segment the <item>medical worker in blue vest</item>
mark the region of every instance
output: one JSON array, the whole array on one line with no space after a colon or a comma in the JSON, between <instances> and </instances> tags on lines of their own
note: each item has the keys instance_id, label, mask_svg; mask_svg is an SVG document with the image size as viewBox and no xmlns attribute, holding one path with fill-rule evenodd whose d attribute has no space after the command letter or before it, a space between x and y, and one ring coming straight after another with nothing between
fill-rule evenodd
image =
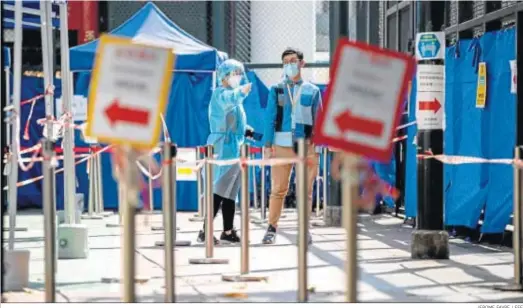
<instances>
[{"instance_id":1,"label":"medical worker in blue vest","mask_svg":"<svg viewBox=\"0 0 523 308\"><path fill-rule=\"evenodd\" d=\"M240 62L231 59L224 62L219 66L217 72L218 86L213 93L209 107L209 114L210 134L207 140L207 144L212 145L218 160L240 158L240 148L247 136L252 136L252 129L247 124L246 114L242 103L251 91L251 83L241 84L246 82L244 67ZM220 238L221 241L234 243L241 241L233 227L235 211L235 201L240 189L241 171L238 164L227 166L214 166L213 199L215 217L221 206L223 219L223 231ZM197 240L201 242L205 241L205 223L203 230L199 232ZM220 242L214 238L215 244Z\"/></svg>"}]
</instances>

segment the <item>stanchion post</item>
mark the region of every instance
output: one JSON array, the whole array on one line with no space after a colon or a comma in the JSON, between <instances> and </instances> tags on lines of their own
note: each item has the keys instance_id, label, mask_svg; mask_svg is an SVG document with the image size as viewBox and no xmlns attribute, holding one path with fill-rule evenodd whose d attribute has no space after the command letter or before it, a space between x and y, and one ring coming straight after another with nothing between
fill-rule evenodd
<instances>
[{"instance_id":1,"label":"stanchion post","mask_svg":"<svg viewBox=\"0 0 523 308\"><path fill-rule=\"evenodd\" d=\"M148 182L149 200L149 206L150 204L149 214L152 214L154 211L154 202L153 189L152 170L152 163L150 160L148 166L148 171L150 176L148 178ZM154 157L150 157L151 161L153 158Z\"/></svg>"},{"instance_id":2,"label":"stanchion post","mask_svg":"<svg viewBox=\"0 0 523 308\"><path fill-rule=\"evenodd\" d=\"M198 197L197 196L198 213L194 216L200 217L204 217L204 207L202 203L202 192L201 173L201 169L196 170L197 184L197 191ZM196 147L196 161L199 161L201 157L200 148L201 147Z\"/></svg>"},{"instance_id":3,"label":"stanchion post","mask_svg":"<svg viewBox=\"0 0 523 308\"><path fill-rule=\"evenodd\" d=\"M327 199L328 169L328 158L329 152L327 147L323 147L323 176L322 174L323 181L323 208L324 212L327 204Z\"/></svg>"},{"instance_id":4,"label":"stanchion post","mask_svg":"<svg viewBox=\"0 0 523 308\"><path fill-rule=\"evenodd\" d=\"M352 171L352 166L356 165L358 161L357 157L347 154L345 154L343 162L342 191L342 214L344 219L343 224L346 231L346 248L347 252L346 261L346 302L354 303L357 302L357 279L358 275L357 260L357 209L352 202L357 193L358 176Z\"/></svg>"},{"instance_id":5,"label":"stanchion post","mask_svg":"<svg viewBox=\"0 0 523 308\"><path fill-rule=\"evenodd\" d=\"M94 197L94 187L95 185L93 176L94 172L93 160L92 156L90 157L88 161L88 173L89 189L88 194L89 198L88 203L88 217L92 217L94 213L94 206L95 202Z\"/></svg>"},{"instance_id":6,"label":"stanchion post","mask_svg":"<svg viewBox=\"0 0 523 308\"><path fill-rule=\"evenodd\" d=\"M92 165L93 165L92 169L93 173L92 172L93 186L94 207L96 215L101 215L102 213L99 194L100 193L100 189L99 187L101 183L98 180L98 172L99 172L97 160L98 160L98 155L94 154L91 160Z\"/></svg>"},{"instance_id":7,"label":"stanchion post","mask_svg":"<svg viewBox=\"0 0 523 308\"><path fill-rule=\"evenodd\" d=\"M296 193L298 212L298 302L308 302L308 286L307 263L308 241L308 204L307 181L307 145L305 139L298 139L298 156L300 160L297 164L297 171L296 175L297 183L297 193Z\"/></svg>"},{"instance_id":8,"label":"stanchion post","mask_svg":"<svg viewBox=\"0 0 523 308\"><path fill-rule=\"evenodd\" d=\"M320 215L320 187L322 180L321 176L320 175L320 160L319 162L318 160L317 172L316 181L315 179L316 187L316 217L319 217ZM321 159L321 156L319 156L318 159L319 160Z\"/></svg>"},{"instance_id":9,"label":"stanchion post","mask_svg":"<svg viewBox=\"0 0 523 308\"><path fill-rule=\"evenodd\" d=\"M203 193L204 190L202 180L202 171L203 170L199 169L196 171L197 187L197 197L198 213L195 214L194 217L190 217L188 221L195 222L205 221L206 205L206 198ZM196 161L199 161L201 157L201 151L202 147L196 147Z\"/></svg>"},{"instance_id":10,"label":"stanchion post","mask_svg":"<svg viewBox=\"0 0 523 308\"><path fill-rule=\"evenodd\" d=\"M54 151L54 143L47 139L42 139L43 157L43 200L44 214L45 254L44 258L45 262L45 301L49 303L55 302L56 291L55 287L56 255L56 226L55 222L56 218L54 203L55 189L55 176L54 171L55 169L52 163L55 154Z\"/></svg>"},{"instance_id":11,"label":"stanchion post","mask_svg":"<svg viewBox=\"0 0 523 308\"><path fill-rule=\"evenodd\" d=\"M228 259L216 259L213 257L214 253L214 234L213 225L214 221L213 210L213 165L209 160L213 159L213 145L207 145L206 150L206 156L207 160L205 163L205 194L206 198L205 223L205 258L199 259L189 259L189 264L228 264Z\"/></svg>"},{"instance_id":12,"label":"stanchion post","mask_svg":"<svg viewBox=\"0 0 523 308\"><path fill-rule=\"evenodd\" d=\"M261 170L261 193L260 206L261 210L260 211L261 219L262 221L266 219L266 190L265 192L266 186L266 170L265 165L261 165L263 166L260 166ZM265 158L265 147L263 147L262 150L262 160L266 159Z\"/></svg>"},{"instance_id":13,"label":"stanchion post","mask_svg":"<svg viewBox=\"0 0 523 308\"><path fill-rule=\"evenodd\" d=\"M103 179L102 157L102 155L101 151L97 154L96 165L97 169L96 176L96 180L98 183L98 193L97 198L98 196L97 202L98 200L100 210L100 214L104 216L108 216L112 214L113 213L106 213L105 210L104 200Z\"/></svg>"},{"instance_id":14,"label":"stanchion post","mask_svg":"<svg viewBox=\"0 0 523 308\"><path fill-rule=\"evenodd\" d=\"M123 194L122 198L123 204L122 210L123 218L123 243L122 247L123 263L123 301L129 303L135 302L135 277L136 273L135 260L135 213L138 202L138 187L137 182L138 176L138 170L135 164L137 156L135 150L128 148L127 147L125 159L126 162L124 170L120 170L123 174Z\"/></svg>"},{"instance_id":15,"label":"stanchion post","mask_svg":"<svg viewBox=\"0 0 523 308\"><path fill-rule=\"evenodd\" d=\"M249 226L250 228L249 219L249 206L250 202L249 187L249 166L242 162L240 166L241 170L241 190L240 194L241 216L241 249L240 271L240 275L223 275L221 280L231 282L251 282L266 281L267 277L264 276L250 275L250 267L249 263L250 259L249 246ZM249 146L246 144L242 144L240 157L243 162L249 159Z\"/></svg>"},{"instance_id":16,"label":"stanchion post","mask_svg":"<svg viewBox=\"0 0 523 308\"><path fill-rule=\"evenodd\" d=\"M165 248L165 286L166 284L165 302L171 303L175 302L175 262L174 258L175 226L175 216L174 209L176 206L176 174L174 168L176 168L173 160L176 156L176 146L171 144L171 142L164 142L163 149L163 168L164 168L162 176L163 184L162 200L163 204L163 209L165 232L164 242Z\"/></svg>"},{"instance_id":17,"label":"stanchion post","mask_svg":"<svg viewBox=\"0 0 523 308\"><path fill-rule=\"evenodd\" d=\"M205 167L205 185L206 205L205 242L205 247L206 258L213 258L214 250L214 235L213 237L214 230L213 225L214 221L213 210L213 173L212 166L210 162L206 162ZM213 149L212 145L208 145L206 149L206 153L207 159L213 159Z\"/></svg>"},{"instance_id":18,"label":"stanchion post","mask_svg":"<svg viewBox=\"0 0 523 308\"><path fill-rule=\"evenodd\" d=\"M253 204L254 210L258 209L259 205L257 197L257 190L256 171L256 166L253 165L252 168L252 174L253 180L252 178L253 188ZM254 152L251 156L251 159L255 159L255 155Z\"/></svg>"},{"instance_id":19,"label":"stanchion post","mask_svg":"<svg viewBox=\"0 0 523 308\"><path fill-rule=\"evenodd\" d=\"M239 167L241 167L241 234L241 269L240 273L244 275L249 273L249 168L247 164L243 164ZM243 144L241 148L241 156L242 160L247 160L249 157L249 145Z\"/></svg>"}]
</instances>

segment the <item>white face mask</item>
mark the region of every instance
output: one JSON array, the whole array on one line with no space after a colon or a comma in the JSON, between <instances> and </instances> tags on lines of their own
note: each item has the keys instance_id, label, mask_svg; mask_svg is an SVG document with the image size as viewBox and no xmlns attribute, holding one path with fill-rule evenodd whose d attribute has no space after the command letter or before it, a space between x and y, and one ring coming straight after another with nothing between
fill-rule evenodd
<instances>
[{"instance_id":1,"label":"white face mask","mask_svg":"<svg viewBox=\"0 0 523 308\"><path fill-rule=\"evenodd\" d=\"M236 88L240 85L241 79L242 77L239 75L233 75L228 78L228 83L231 88Z\"/></svg>"}]
</instances>

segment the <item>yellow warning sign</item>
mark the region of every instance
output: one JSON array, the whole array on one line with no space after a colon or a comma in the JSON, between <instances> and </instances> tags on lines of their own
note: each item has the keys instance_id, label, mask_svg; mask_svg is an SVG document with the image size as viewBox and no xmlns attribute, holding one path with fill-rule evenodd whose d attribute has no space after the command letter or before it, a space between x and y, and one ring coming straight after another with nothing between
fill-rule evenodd
<instances>
[{"instance_id":1,"label":"yellow warning sign","mask_svg":"<svg viewBox=\"0 0 523 308\"><path fill-rule=\"evenodd\" d=\"M486 63L484 62L480 62L479 65L478 70L477 89L476 104L476 108L485 108L486 103L487 89L487 72Z\"/></svg>"}]
</instances>

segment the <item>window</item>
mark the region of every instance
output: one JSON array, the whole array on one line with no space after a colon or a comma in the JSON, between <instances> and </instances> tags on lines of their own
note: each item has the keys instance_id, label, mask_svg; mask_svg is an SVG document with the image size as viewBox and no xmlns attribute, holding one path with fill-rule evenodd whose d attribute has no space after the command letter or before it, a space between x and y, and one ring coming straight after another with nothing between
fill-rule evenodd
<instances>
[{"instance_id":1,"label":"window","mask_svg":"<svg viewBox=\"0 0 523 308\"><path fill-rule=\"evenodd\" d=\"M399 16L400 18L400 25L399 34L400 34L398 38L399 40L400 51L405 52L409 51L408 50L408 43L411 38L411 34L412 28L411 30L410 13L410 6L401 11Z\"/></svg>"},{"instance_id":2,"label":"window","mask_svg":"<svg viewBox=\"0 0 523 308\"><path fill-rule=\"evenodd\" d=\"M387 22L387 41L386 46L388 49L397 50L397 36L396 32L397 28L397 18L395 14L390 16L389 15Z\"/></svg>"}]
</instances>

